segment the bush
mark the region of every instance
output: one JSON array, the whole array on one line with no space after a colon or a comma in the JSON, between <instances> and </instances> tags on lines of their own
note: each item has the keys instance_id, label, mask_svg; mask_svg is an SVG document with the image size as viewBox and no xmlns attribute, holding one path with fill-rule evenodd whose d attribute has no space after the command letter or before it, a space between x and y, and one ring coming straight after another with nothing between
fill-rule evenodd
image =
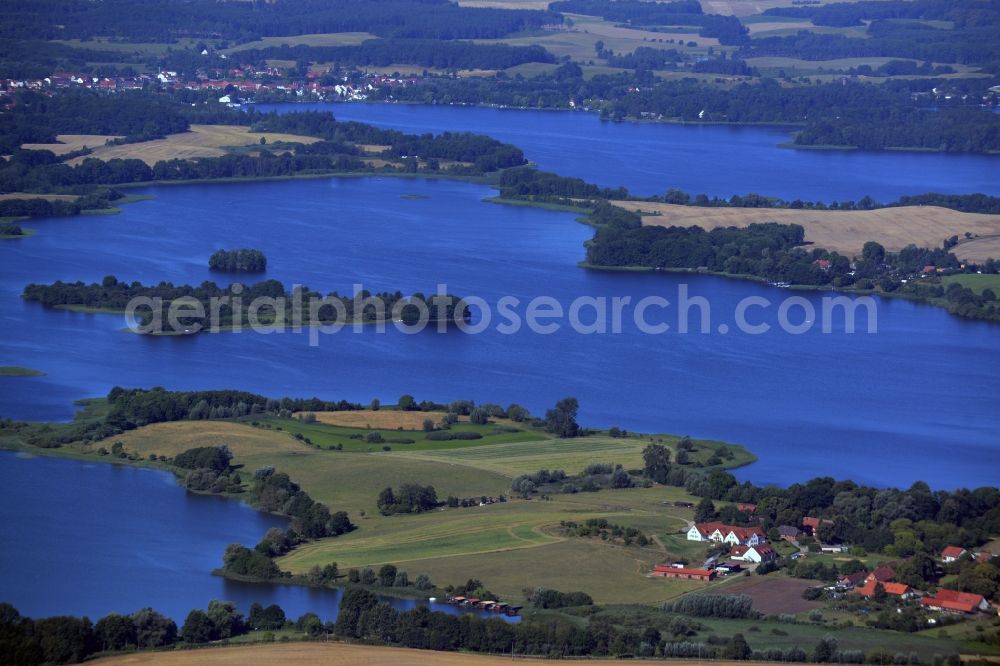
<instances>
[{"instance_id":1,"label":"bush","mask_svg":"<svg viewBox=\"0 0 1000 666\"><path fill-rule=\"evenodd\" d=\"M482 435L480 433L472 432L461 432L439 431L427 433L425 439L431 441L469 440L474 440L481 439Z\"/></svg>"}]
</instances>

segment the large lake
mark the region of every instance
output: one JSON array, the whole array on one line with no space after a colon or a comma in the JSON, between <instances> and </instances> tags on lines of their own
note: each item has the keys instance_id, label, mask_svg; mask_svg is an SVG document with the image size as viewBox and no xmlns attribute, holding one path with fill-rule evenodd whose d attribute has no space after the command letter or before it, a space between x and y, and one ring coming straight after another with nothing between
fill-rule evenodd
<instances>
[{"instance_id":1,"label":"large lake","mask_svg":"<svg viewBox=\"0 0 1000 666\"><path fill-rule=\"evenodd\" d=\"M817 327L802 335L719 333L717 323L731 323L737 303L748 297L784 298L791 292L712 277L582 271L576 265L592 232L565 213L483 203L494 190L462 182L382 177L148 188L155 199L127 206L120 215L32 221L37 236L0 244L0 365L23 365L47 372L43 378L0 377L0 415L20 419L69 420L76 398L103 395L114 385L183 389L238 388L267 394L392 401L406 391L421 399L520 402L539 414L561 397L576 395L586 425L689 434L745 444L761 458L739 476L781 485L826 474L881 485L906 485L921 478L940 488L996 484L999 465L1000 327L956 319L942 310L901 301L878 301L878 333L824 334ZM336 613L337 594L300 588L237 585L209 575L228 542L254 543L275 520L230 501L187 495L168 474L132 468L0 453L0 521L7 546L0 554L0 596L30 615L129 612L149 604L177 618L215 598L281 604L292 617L310 609L329 619ZM681 283L712 304L712 333L645 335L626 317L620 335L580 335L564 325L557 333L504 335L491 326L481 335L342 331L311 347L307 333L231 334L152 338L122 332L122 317L47 310L19 298L25 283L100 279L111 273L127 281L192 283L221 278L206 270L207 258L216 248L260 247L270 259L267 277L344 293L359 283L372 290L432 291L441 282L455 293L486 298L551 296L565 305L578 296L676 299ZM589 115L383 105L335 106L336 115L419 131L480 130L522 146L540 166L646 194L674 187L722 195L752 190L788 198L882 198L930 190L1000 194L996 157L798 152L774 147L788 136L778 130L611 124ZM818 309L823 293L800 294ZM773 323L774 307L756 314Z\"/></svg>"},{"instance_id":2,"label":"large lake","mask_svg":"<svg viewBox=\"0 0 1000 666\"><path fill-rule=\"evenodd\" d=\"M824 334L817 327L800 336L775 330L763 335L715 332L719 323L732 324L736 303L750 295L780 300L791 292L746 282L711 277L585 271L575 266L592 231L569 214L481 202L492 189L462 182L381 177L162 187L147 189L156 199L125 206L123 214L31 222L35 237L0 243L0 365L24 365L49 373L37 378L0 377L3 416L27 419L68 419L76 397L103 395L113 386L165 386L173 389L238 388L268 394L393 402L402 392L441 401L464 397L506 404L517 400L539 414L564 395L579 397L583 424L604 427L616 424L636 431L681 433L742 443L760 456L760 462L739 472L745 479L785 484L824 474L882 485L907 485L920 478L939 488L996 484L999 463L1000 327L958 319L939 309L903 301L878 301L878 333ZM207 258L216 248L248 246L260 247L269 257L268 278L349 293L356 282L372 290L432 291L439 282L457 294L481 296L491 303L508 294L523 300L546 294L566 305L578 296L642 298L659 294L676 303L680 283L712 303L712 333L645 335L626 316L621 335L581 335L564 325L557 333L504 335L492 326L480 335L362 331L323 336L314 348L307 333L225 334L154 338L121 332L123 317L47 310L18 298L24 284L60 279L94 281L112 273L121 279L195 284L220 277L207 271ZM753 315L775 324L775 306ZM822 293L802 292L819 311Z\"/></svg>"},{"instance_id":3,"label":"large lake","mask_svg":"<svg viewBox=\"0 0 1000 666\"><path fill-rule=\"evenodd\" d=\"M236 501L186 493L169 473L118 465L49 458L31 458L0 450L0 480L7 500L0 502L0 529L6 546L0 550L0 601L11 603L23 614L38 618L51 615L88 615L93 621L110 612L130 613L150 605L181 624L191 608L205 608L212 599L234 601L245 614L253 601L266 605L277 602L293 620L306 612L315 612L324 620L336 619L341 590L232 582L209 573L220 565L226 545L236 542L252 545L272 526L284 526L284 521L255 511ZM386 598L396 609L405 610L415 607L418 601ZM432 609L455 613L456 607L434 603Z\"/></svg>"},{"instance_id":4,"label":"large lake","mask_svg":"<svg viewBox=\"0 0 1000 666\"><path fill-rule=\"evenodd\" d=\"M962 193L981 192L1000 196L1000 160L997 156L883 152L797 150L778 147L791 140L789 130L780 128L619 122L603 121L594 113L378 103L303 103L295 104L257 105L263 111L291 112L312 110L329 111L342 120L354 120L413 133L467 131L487 134L520 147L538 167L610 187L624 186L639 195L662 194L669 188L724 197L751 192L793 200L857 200L867 195L886 203L905 195L929 192Z\"/></svg>"}]
</instances>

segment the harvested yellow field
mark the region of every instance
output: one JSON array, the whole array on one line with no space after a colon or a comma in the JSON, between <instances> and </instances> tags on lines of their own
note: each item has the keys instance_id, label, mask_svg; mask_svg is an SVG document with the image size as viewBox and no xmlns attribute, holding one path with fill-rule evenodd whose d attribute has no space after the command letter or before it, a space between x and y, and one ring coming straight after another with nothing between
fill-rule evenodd
<instances>
[{"instance_id":1,"label":"harvested yellow field","mask_svg":"<svg viewBox=\"0 0 1000 666\"><path fill-rule=\"evenodd\" d=\"M316 412L317 421L331 425L355 428L394 429L401 428L405 430L421 430L423 426L423 421L429 418L438 423L443 417L444 412L431 412L384 410L360 410L356 411L324 412ZM468 421L468 417L459 417L460 421Z\"/></svg>"},{"instance_id":2,"label":"harvested yellow field","mask_svg":"<svg viewBox=\"0 0 1000 666\"><path fill-rule=\"evenodd\" d=\"M816 246L853 256L860 254L864 243L871 240L877 241L893 252L911 244L926 247L939 247L946 238L956 235L962 238L967 232L984 238L959 245L953 250L958 258L971 260L996 249L1000 243L992 237L1000 235L1000 215L965 213L934 206L912 206L885 208L869 211L825 211L782 209L710 208L659 203L616 201L615 205L643 213L643 224L653 226L699 226L707 230L728 226L742 227L754 223L773 222L802 225L805 230L805 238ZM1000 251L991 256L1000 256Z\"/></svg>"},{"instance_id":3,"label":"harvested yellow field","mask_svg":"<svg viewBox=\"0 0 1000 666\"><path fill-rule=\"evenodd\" d=\"M410 666L499 666L513 663L528 666L551 666L552 659L517 658L449 652L331 643L310 642L215 648L166 652L149 652L119 656L97 660L90 663L112 666L177 666L189 664L208 666L272 666L276 664L339 666L396 666L403 664ZM713 666L750 666L752 662L713 661ZM585 663L622 663L615 660L589 659ZM689 663L682 660L659 660L656 664Z\"/></svg>"},{"instance_id":4,"label":"harvested yellow field","mask_svg":"<svg viewBox=\"0 0 1000 666\"><path fill-rule=\"evenodd\" d=\"M966 261L981 263L990 258L1000 259L1000 236L993 236L974 239L969 241L963 242L956 246L953 250L956 256Z\"/></svg>"},{"instance_id":5,"label":"harvested yellow field","mask_svg":"<svg viewBox=\"0 0 1000 666\"><path fill-rule=\"evenodd\" d=\"M22 144L21 148L27 150L49 150L57 155L61 155L87 147L93 149L103 147L108 140L121 137L108 135L67 134L57 135L58 143L30 143Z\"/></svg>"},{"instance_id":6,"label":"harvested yellow field","mask_svg":"<svg viewBox=\"0 0 1000 666\"><path fill-rule=\"evenodd\" d=\"M147 457L151 453L161 456L172 457L188 449L196 447L227 445L237 457L286 452L298 452L306 448L284 433L265 430L230 422L210 421L183 421L154 424L126 432L92 445L94 449L102 447L109 449L114 442L119 441L123 443L127 452L135 452Z\"/></svg>"},{"instance_id":7,"label":"harvested yellow field","mask_svg":"<svg viewBox=\"0 0 1000 666\"><path fill-rule=\"evenodd\" d=\"M320 140L316 138L290 134L266 132L262 133L252 132L246 126L218 125L192 125L190 131L182 133L169 135L165 138L136 143L112 146L103 146L94 150L90 157L108 160L116 158L125 159L140 159L150 165L162 160L177 159L188 159L200 157L217 157L225 154L229 148L234 148L258 145L262 136L267 143L284 142L312 143ZM81 162L85 158L81 157L70 161L71 165Z\"/></svg>"}]
</instances>

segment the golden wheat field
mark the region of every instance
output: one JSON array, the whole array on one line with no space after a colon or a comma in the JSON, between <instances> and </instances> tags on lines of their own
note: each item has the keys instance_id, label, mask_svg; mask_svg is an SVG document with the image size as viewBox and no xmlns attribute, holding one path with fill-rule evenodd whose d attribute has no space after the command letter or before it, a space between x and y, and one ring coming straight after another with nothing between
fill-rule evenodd
<instances>
[{"instance_id":1,"label":"golden wheat field","mask_svg":"<svg viewBox=\"0 0 1000 666\"><path fill-rule=\"evenodd\" d=\"M86 144L95 150L88 156L75 158L67 163L74 165L89 157L107 160L116 158L127 159L140 159L150 165L162 160L220 156L226 153L226 149L258 145L262 136L268 143L283 142L314 143L318 138L288 134L266 132L262 133L250 132L248 127L227 125L192 125L189 132L173 134L161 139L121 145L106 146L102 143L97 146ZM65 144L34 144L34 149L52 149Z\"/></svg>"},{"instance_id":2,"label":"golden wheat field","mask_svg":"<svg viewBox=\"0 0 1000 666\"><path fill-rule=\"evenodd\" d=\"M526 666L550 665L552 660L507 657L386 647L311 642L303 643L273 644L166 652L148 652L96 660L90 663L112 666L177 666L187 664L210 666L272 666L276 664L285 664L337 666L463 666L499 666L503 664L522 664ZM752 662L713 661L713 666L752 666ZM589 659L585 663L609 663L613 660ZM681 660L657 660L656 664L681 663Z\"/></svg>"},{"instance_id":3,"label":"golden wheat field","mask_svg":"<svg viewBox=\"0 0 1000 666\"><path fill-rule=\"evenodd\" d=\"M963 236L967 232L984 238L957 245L953 251L961 259L973 259L1000 246L1000 242L986 243L991 237L1000 236L1000 215L965 213L934 206L912 206L885 208L868 211L823 211L790 209L710 208L646 202L615 201L615 205L643 213L643 224L657 226L699 226L708 230L725 226L743 227L753 223L772 222L802 225L805 229L805 239L817 246L852 256L859 254L865 242L875 240L891 251L897 251L910 244L926 247L939 247L945 239L953 235Z\"/></svg>"}]
</instances>

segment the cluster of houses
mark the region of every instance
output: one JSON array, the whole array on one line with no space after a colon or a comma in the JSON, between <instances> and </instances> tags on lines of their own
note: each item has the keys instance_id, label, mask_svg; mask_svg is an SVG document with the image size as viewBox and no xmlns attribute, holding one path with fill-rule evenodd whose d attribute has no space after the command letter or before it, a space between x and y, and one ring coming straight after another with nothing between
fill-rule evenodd
<instances>
[{"instance_id":1,"label":"cluster of houses","mask_svg":"<svg viewBox=\"0 0 1000 666\"><path fill-rule=\"evenodd\" d=\"M656 565L651 576L690 580L711 581L718 575L739 572L744 565L767 562L777 559L778 555L774 548L768 544L764 531L759 527L753 526L749 527L729 525L719 522L693 523L687 532L687 539L691 541L712 542L729 545L729 559L721 562L717 556L708 559L702 567L692 568L680 563L668 565Z\"/></svg>"},{"instance_id":2,"label":"cluster of houses","mask_svg":"<svg viewBox=\"0 0 1000 666\"><path fill-rule=\"evenodd\" d=\"M719 562L718 556L712 557L700 567L690 567L682 563L655 566L652 576L708 582L720 575L739 571L743 565L767 562L778 558L777 552L767 541L765 533L760 527L728 525L720 522L692 523L686 534L688 541L711 542L729 545L729 561ZM841 576L834 587L837 591L872 598L880 592L902 599L919 599L921 605L929 610L968 614L990 610L991 604L981 595L942 588L932 595L895 580L896 573L891 563L881 565L870 571L862 571ZM804 535L816 535L822 525L833 522L826 519L806 516L799 526L781 525L777 530L781 539L796 544ZM946 565L968 556L982 563L993 557L992 553L980 552L974 553L958 546L947 546L940 554L939 560ZM843 552L845 546L822 546L830 552ZM739 510L751 513L756 509L753 505L739 505Z\"/></svg>"},{"instance_id":3,"label":"cluster of houses","mask_svg":"<svg viewBox=\"0 0 1000 666\"><path fill-rule=\"evenodd\" d=\"M891 563L881 565L870 572L863 571L841 576L835 586L837 590L857 594L866 598L875 597L880 587L887 595L905 599L920 599L920 604L928 610L967 614L990 610L991 604L981 595L942 588L932 595L913 588L907 584L895 581L896 573ZM943 563L953 562L964 556L969 555L980 561L986 561L993 555L985 552L974 554L955 546L948 546L942 552L940 558Z\"/></svg>"},{"instance_id":4,"label":"cluster of houses","mask_svg":"<svg viewBox=\"0 0 1000 666\"><path fill-rule=\"evenodd\" d=\"M288 79L282 69L271 67L258 69L245 64L228 70L201 70L192 78L183 76L175 71L162 69L156 73L99 77L81 73L59 72L40 79L0 79L0 96L9 95L21 90L31 90L44 93L64 89L88 89L110 94L153 87L163 89L212 91L220 93L219 102L225 104L237 104L237 94L244 97L284 95L321 100L341 100L358 101L367 99L371 92L379 88L407 86L416 83L416 77L396 77L375 73L369 73L352 77L339 77L336 83L331 83L325 74L311 72L302 79Z\"/></svg>"},{"instance_id":5,"label":"cluster of houses","mask_svg":"<svg viewBox=\"0 0 1000 666\"><path fill-rule=\"evenodd\" d=\"M512 605L498 601L484 600L472 597L456 596L451 596L446 599L446 603L464 608L487 611L510 616L518 616L523 607Z\"/></svg>"}]
</instances>

